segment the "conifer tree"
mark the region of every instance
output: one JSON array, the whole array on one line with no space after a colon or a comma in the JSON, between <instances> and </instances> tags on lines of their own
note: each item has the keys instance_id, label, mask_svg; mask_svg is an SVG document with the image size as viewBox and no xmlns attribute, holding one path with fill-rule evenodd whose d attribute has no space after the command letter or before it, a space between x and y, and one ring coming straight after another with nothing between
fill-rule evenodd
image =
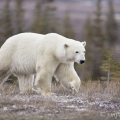
<instances>
[{"instance_id":1,"label":"conifer tree","mask_svg":"<svg viewBox=\"0 0 120 120\"><path fill-rule=\"evenodd\" d=\"M43 11L45 22L46 27L45 25L46 29L47 27L47 33L53 32L57 32L57 28L56 25L58 24L58 20L55 14L56 8L54 7L46 6L45 10Z\"/></svg>"},{"instance_id":2,"label":"conifer tree","mask_svg":"<svg viewBox=\"0 0 120 120\"><path fill-rule=\"evenodd\" d=\"M0 14L1 14L0 17L0 40L3 42L1 44L8 38L13 35L13 29L11 17L12 16L10 8L10 0L7 0L3 9Z\"/></svg>"},{"instance_id":3,"label":"conifer tree","mask_svg":"<svg viewBox=\"0 0 120 120\"><path fill-rule=\"evenodd\" d=\"M75 35L74 33L74 29L70 18L69 11L67 11L66 10L65 15L63 19L63 29L62 27L63 34L62 32L63 36L64 36L68 38L74 39Z\"/></svg>"},{"instance_id":4,"label":"conifer tree","mask_svg":"<svg viewBox=\"0 0 120 120\"><path fill-rule=\"evenodd\" d=\"M104 45L105 39L102 26L102 22L101 15L102 15L101 8L102 8L101 4L102 0L97 0L97 4L96 5L97 9L95 13L95 18L93 22L93 42L94 46L93 57L94 61L93 62L93 79L98 79L101 75L101 71L99 67L100 65L101 67L101 61L103 58L104 49Z\"/></svg>"},{"instance_id":5,"label":"conifer tree","mask_svg":"<svg viewBox=\"0 0 120 120\"><path fill-rule=\"evenodd\" d=\"M104 59L102 63L102 66L100 67L103 72L103 76L100 78L103 80L107 80L107 88L109 92L109 84L110 80L118 80L120 77L120 62L116 61L114 57L113 50L114 49L109 49L111 50L106 51Z\"/></svg>"},{"instance_id":6,"label":"conifer tree","mask_svg":"<svg viewBox=\"0 0 120 120\"><path fill-rule=\"evenodd\" d=\"M91 53L92 52L93 48L93 30L90 17L88 17L85 22L84 27L83 39L87 42L88 46L86 46L86 51L89 51ZM93 60L92 55L90 54L89 54L86 56L90 61Z\"/></svg>"},{"instance_id":7,"label":"conifer tree","mask_svg":"<svg viewBox=\"0 0 120 120\"><path fill-rule=\"evenodd\" d=\"M41 6L43 2L39 0L36 4L34 12L34 19L31 27L32 31L37 33L46 34L46 30L45 25L44 16L42 10L42 6Z\"/></svg>"},{"instance_id":8,"label":"conifer tree","mask_svg":"<svg viewBox=\"0 0 120 120\"><path fill-rule=\"evenodd\" d=\"M13 35L14 29L13 30L12 17L13 16L10 8L10 0L7 0L4 7L3 8L0 14L0 38L1 44L0 45L2 45L5 41L6 40ZM15 80L13 76L11 74L10 78L12 78L13 82Z\"/></svg>"},{"instance_id":9,"label":"conifer tree","mask_svg":"<svg viewBox=\"0 0 120 120\"><path fill-rule=\"evenodd\" d=\"M0 48L1 46L2 45L4 41L3 34L3 28L2 30L3 26L3 22L2 13L0 11Z\"/></svg>"},{"instance_id":10,"label":"conifer tree","mask_svg":"<svg viewBox=\"0 0 120 120\"><path fill-rule=\"evenodd\" d=\"M93 39L93 30L91 21L91 17L90 19L89 15L85 22L83 29L83 35L82 33L83 37L84 41L85 40L87 44L86 47L86 51L87 51L85 55L86 57L86 63L85 66L84 64L85 68L86 73L85 73L87 78L91 79L90 78L92 77L92 73L93 69L92 71L93 57L93 53L92 55L94 46Z\"/></svg>"},{"instance_id":11,"label":"conifer tree","mask_svg":"<svg viewBox=\"0 0 120 120\"><path fill-rule=\"evenodd\" d=\"M49 2L52 2L47 0L45 1L38 1L36 4L34 14L34 18L31 28L32 31L35 32L39 33L44 34L52 32L56 32L57 31L56 29L55 22L57 22L57 19L54 13L56 9L54 7L50 7L49 5L46 6L45 4Z\"/></svg>"},{"instance_id":12,"label":"conifer tree","mask_svg":"<svg viewBox=\"0 0 120 120\"><path fill-rule=\"evenodd\" d=\"M118 26L117 22L115 18L115 14L114 10L113 3L114 0L108 0L108 6L109 10L107 15L106 26L106 32L107 36L108 48L110 46L114 46L115 42L116 43L118 36L117 37L118 32L117 34Z\"/></svg>"},{"instance_id":13,"label":"conifer tree","mask_svg":"<svg viewBox=\"0 0 120 120\"><path fill-rule=\"evenodd\" d=\"M23 28L24 30L23 26L24 28L24 13L23 4L23 0L15 0L15 9L14 13L15 11L14 18L15 23L14 21L15 26L14 24L15 28L15 34L20 33L24 31Z\"/></svg>"},{"instance_id":14,"label":"conifer tree","mask_svg":"<svg viewBox=\"0 0 120 120\"><path fill-rule=\"evenodd\" d=\"M107 80L111 80L109 79L114 80L119 79L120 75L120 62L116 61L114 57L113 50L114 49L109 49L111 50L106 51L105 55L105 59L103 60L101 68L104 73L107 73ZM106 79L106 77L102 77L102 79Z\"/></svg>"}]
</instances>

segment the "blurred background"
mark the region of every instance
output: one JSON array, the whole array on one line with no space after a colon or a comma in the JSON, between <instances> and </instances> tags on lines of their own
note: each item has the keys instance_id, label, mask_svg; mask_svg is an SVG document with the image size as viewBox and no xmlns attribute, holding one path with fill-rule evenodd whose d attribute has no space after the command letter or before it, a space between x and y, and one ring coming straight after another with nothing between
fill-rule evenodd
<instances>
[{"instance_id":1,"label":"blurred background","mask_svg":"<svg viewBox=\"0 0 120 120\"><path fill-rule=\"evenodd\" d=\"M33 32L43 34L54 32L73 39L80 41L87 41L86 50L86 63L83 65L79 65L75 64L75 68L78 74L82 80L106 80L120 80L120 35L119 31L120 25L120 0L0 0L0 47L5 42L7 38L13 35L23 32Z\"/></svg>"}]
</instances>

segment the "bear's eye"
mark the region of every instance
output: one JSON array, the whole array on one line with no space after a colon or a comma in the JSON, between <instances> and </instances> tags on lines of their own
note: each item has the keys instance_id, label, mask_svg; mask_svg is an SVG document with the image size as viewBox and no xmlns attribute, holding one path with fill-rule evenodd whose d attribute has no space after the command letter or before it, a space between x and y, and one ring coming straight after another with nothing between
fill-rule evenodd
<instances>
[{"instance_id":1,"label":"bear's eye","mask_svg":"<svg viewBox=\"0 0 120 120\"><path fill-rule=\"evenodd\" d=\"M77 50L76 53L79 53Z\"/></svg>"}]
</instances>

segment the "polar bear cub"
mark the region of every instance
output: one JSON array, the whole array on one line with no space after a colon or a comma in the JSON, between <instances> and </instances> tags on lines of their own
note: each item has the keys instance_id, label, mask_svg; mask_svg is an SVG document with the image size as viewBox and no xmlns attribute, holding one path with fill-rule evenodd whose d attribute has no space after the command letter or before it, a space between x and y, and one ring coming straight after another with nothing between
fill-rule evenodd
<instances>
[{"instance_id":1,"label":"polar bear cub","mask_svg":"<svg viewBox=\"0 0 120 120\"><path fill-rule=\"evenodd\" d=\"M62 86L73 91L78 92L80 87L81 81L74 68L74 62L70 62L72 63L63 64L65 63L60 64L57 68L55 72L54 78L55 76L56 80L60 82Z\"/></svg>"}]
</instances>

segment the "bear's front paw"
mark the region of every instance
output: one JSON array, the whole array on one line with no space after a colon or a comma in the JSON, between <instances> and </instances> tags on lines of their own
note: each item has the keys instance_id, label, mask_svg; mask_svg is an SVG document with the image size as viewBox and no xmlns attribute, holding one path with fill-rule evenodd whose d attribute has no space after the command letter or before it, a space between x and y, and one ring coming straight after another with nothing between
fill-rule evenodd
<instances>
[{"instance_id":1,"label":"bear's front paw","mask_svg":"<svg viewBox=\"0 0 120 120\"><path fill-rule=\"evenodd\" d=\"M41 93L40 90L32 88L32 91L35 93L40 94Z\"/></svg>"},{"instance_id":2,"label":"bear's front paw","mask_svg":"<svg viewBox=\"0 0 120 120\"><path fill-rule=\"evenodd\" d=\"M41 94L43 96L48 96L55 95L55 93L50 93L52 92L45 90L47 91L44 91L39 88L35 89L36 88L32 88L33 92L38 93L36 94Z\"/></svg>"},{"instance_id":3,"label":"bear's front paw","mask_svg":"<svg viewBox=\"0 0 120 120\"><path fill-rule=\"evenodd\" d=\"M51 92L41 91L41 95L47 97L49 97L53 94Z\"/></svg>"}]
</instances>

